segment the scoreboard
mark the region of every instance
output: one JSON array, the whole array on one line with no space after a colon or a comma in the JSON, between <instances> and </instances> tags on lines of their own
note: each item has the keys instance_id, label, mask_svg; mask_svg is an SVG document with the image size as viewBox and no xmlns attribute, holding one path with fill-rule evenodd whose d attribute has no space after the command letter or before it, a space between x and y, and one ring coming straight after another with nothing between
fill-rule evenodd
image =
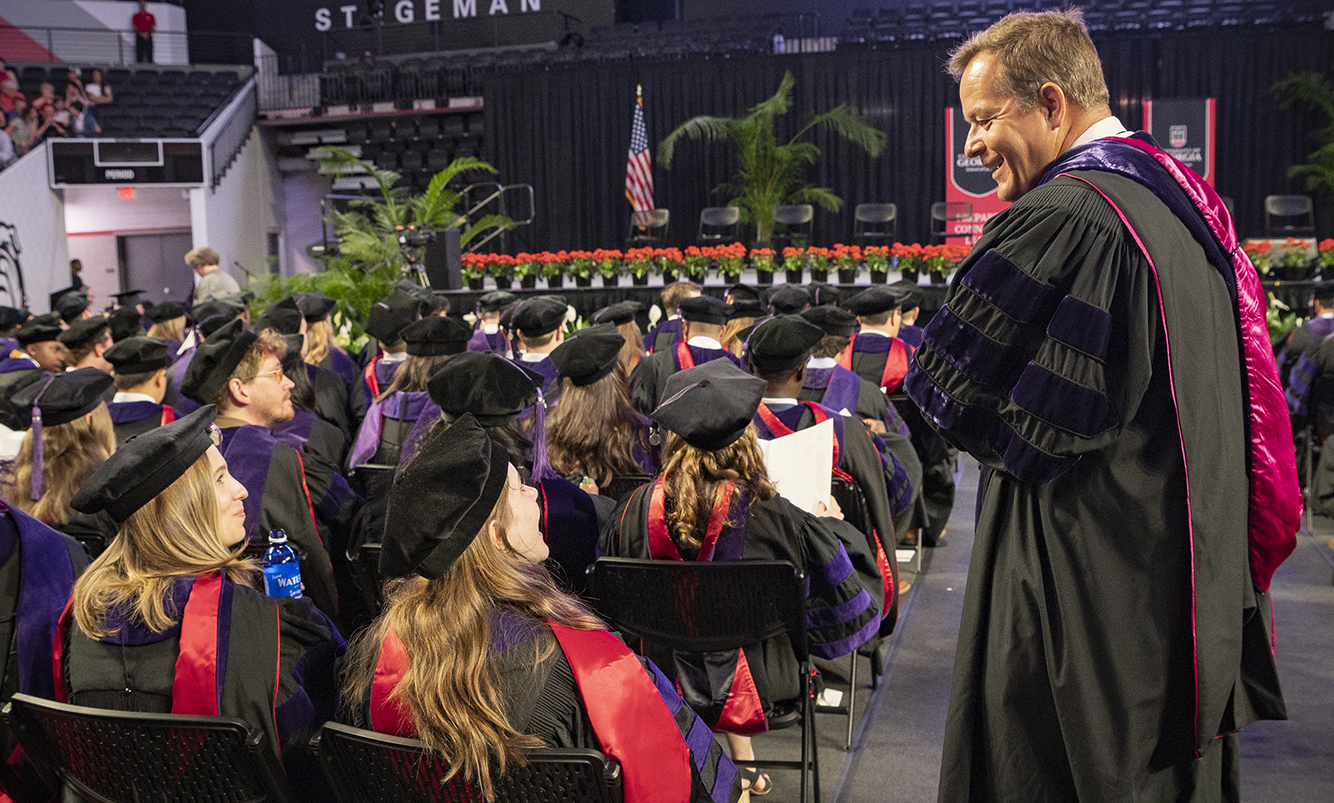
<instances>
[{"instance_id":1,"label":"scoreboard","mask_svg":"<svg viewBox=\"0 0 1334 803\"><path fill-rule=\"evenodd\" d=\"M141 185L193 187L205 184L205 173L203 145L199 140L147 139L127 140L88 139L84 140L53 140L48 142L48 168L51 188L75 186L100 185L130 186Z\"/></svg>"}]
</instances>

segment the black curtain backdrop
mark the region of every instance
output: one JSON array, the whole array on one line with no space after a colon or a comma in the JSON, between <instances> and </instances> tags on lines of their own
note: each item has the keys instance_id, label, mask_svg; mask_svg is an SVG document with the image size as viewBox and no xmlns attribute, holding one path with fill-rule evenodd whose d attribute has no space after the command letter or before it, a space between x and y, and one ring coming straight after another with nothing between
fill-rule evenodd
<instances>
[{"instance_id":1,"label":"black curtain backdrop","mask_svg":"<svg viewBox=\"0 0 1334 803\"><path fill-rule=\"evenodd\" d=\"M890 137L884 153L874 160L856 146L829 134L815 138L825 155L809 174L814 183L832 188L845 202L839 213L816 210L814 243L851 242L855 203L889 201L898 203L901 241L926 240L931 202L943 200L945 179L944 108L957 102L957 87L943 69L951 42L815 54L566 65L492 75L485 83L486 146L483 156L498 168L503 183L531 183L536 189L536 221L511 237L509 251L623 247L631 212L623 190L635 85L643 85L647 129L654 153L655 202L671 211L668 244L683 246L694 243L700 209L727 200L710 192L736 164L728 143L687 142L678 147L671 171L656 164L656 144L679 123L697 114L737 116L773 93L786 69L796 77L793 112L779 122L780 141L795 132L810 114L848 101ZM1313 28L1283 31L1242 28L1198 33L1115 34L1096 37L1111 95L1112 109L1132 129L1141 123L1144 98L1217 97L1216 189L1234 200L1241 234L1262 234L1265 194L1306 191L1301 181L1287 178L1287 168L1314 150L1319 118L1309 111L1280 111L1269 90L1275 82L1298 70L1334 73L1334 32Z\"/></svg>"}]
</instances>

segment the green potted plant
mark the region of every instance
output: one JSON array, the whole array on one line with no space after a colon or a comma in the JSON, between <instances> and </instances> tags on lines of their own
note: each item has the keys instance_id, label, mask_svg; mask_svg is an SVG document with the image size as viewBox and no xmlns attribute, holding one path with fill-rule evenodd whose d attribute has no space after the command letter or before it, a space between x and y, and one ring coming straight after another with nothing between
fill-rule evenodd
<instances>
[{"instance_id":1,"label":"green potted plant","mask_svg":"<svg viewBox=\"0 0 1334 803\"><path fill-rule=\"evenodd\" d=\"M858 245L848 246L837 243L831 251L831 257L838 275L839 284L854 284L857 277L859 266L862 261L862 250Z\"/></svg>"},{"instance_id":2,"label":"green potted plant","mask_svg":"<svg viewBox=\"0 0 1334 803\"><path fill-rule=\"evenodd\" d=\"M631 277L633 286L644 286L648 284L648 277L655 267L655 263L652 248L638 248L625 251L625 270Z\"/></svg>"},{"instance_id":3,"label":"green potted plant","mask_svg":"<svg viewBox=\"0 0 1334 803\"><path fill-rule=\"evenodd\" d=\"M768 248L755 248L750 251L751 262L757 272L757 283L761 285L771 285L773 278L775 252Z\"/></svg>"},{"instance_id":4,"label":"green potted plant","mask_svg":"<svg viewBox=\"0 0 1334 803\"><path fill-rule=\"evenodd\" d=\"M831 253L829 249L820 247L808 247L807 252L812 281L827 282Z\"/></svg>"},{"instance_id":5,"label":"green potted plant","mask_svg":"<svg viewBox=\"0 0 1334 803\"><path fill-rule=\"evenodd\" d=\"M505 290L511 289L514 277L514 267L517 261L512 255L494 254L488 265L487 269L498 289Z\"/></svg>"},{"instance_id":6,"label":"green potted plant","mask_svg":"<svg viewBox=\"0 0 1334 803\"><path fill-rule=\"evenodd\" d=\"M788 246L783 249L783 264L788 284L802 284L804 273L807 262L806 249Z\"/></svg>"},{"instance_id":7,"label":"green potted plant","mask_svg":"<svg viewBox=\"0 0 1334 803\"><path fill-rule=\"evenodd\" d=\"M738 282L743 271L746 252L745 246L738 242L714 247L716 255L718 276L728 283Z\"/></svg>"},{"instance_id":8,"label":"green potted plant","mask_svg":"<svg viewBox=\"0 0 1334 803\"><path fill-rule=\"evenodd\" d=\"M885 284L887 280L891 246L868 246L862 250L867 268L870 273L872 283L879 284Z\"/></svg>"},{"instance_id":9,"label":"green potted plant","mask_svg":"<svg viewBox=\"0 0 1334 803\"><path fill-rule=\"evenodd\" d=\"M596 249L592 256L598 274L602 277L603 287L615 287L623 270L622 262L623 256L621 251L617 249Z\"/></svg>"},{"instance_id":10,"label":"green potted plant","mask_svg":"<svg viewBox=\"0 0 1334 803\"><path fill-rule=\"evenodd\" d=\"M1308 244L1306 240L1288 237L1278 250L1278 261L1281 269L1279 279L1297 281L1306 279L1309 267Z\"/></svg>"},{"instance_id":11,"label":"green potted plant","mask_svg":"<svg viewBox=\"0 0 1334 803\"><path fill-rule=\"evenodd\" d=\"M486 272L486 255L471 253L465 253L461 259L461 277L470 290L479 291L483 289L483 283Z\"/></svg>"},{"instance_id":12,"label":"green potted plant","mask_svg":"<svg viewBox=\"0 0 1334 803\"><path fill-rule=\"evenodd\" d=\"M554 253L545 250L537 255L540 267L541 275L546 279L548 288L555 289L563 287L568 254L563 251Z\"/></svg>"},{"instance_id":13,"label":"green potted plant","mask_svg":"<svg viewBox=\"0 0 1334 803\"><path fill-rule=\"evenodd\" d=\"M513 274L519 280L521 289L534 289L537 278L541 271L541 266L537 259L537 255L521 252L516 257Z\"/></svg>"},{"instance_id":14,"label":"green potted plant","mask_svg":"<svg viewBox=\"0 0 1334 803\"><path fill-rule=\"evenodd\" d=\"M1320 277L1325 280L1334 279L1334 238L1329 238L1321 241L1318 245L1317 262L1320 269Z\"/></svg>"},{"instance_id":15,"label":"green potted plant","mask_svg":"<svg viewBox=\"0 0 1334 803\"><path fill-rule=\"evenodd\" d=\"M712 246L701 249L696 246L690 246L685 249L684 255L685 275L692 280L702 284L706 276L712 261Z\"/></svg>"},{"instance_id":16,"label":"green potted plant","mask_svg":"<svg viewBox=\"0 0 1334 803\"><path fill-rule=\"evenodd\" d=\"M890 249L890 256L894 257L894 263L904 281L917 282L923 265L924 249L920 244L914 243L910 245L895 243Z\"/></svg>"},{"instance_id":17,"label":"green potted plant","mask_svg":"<svg viewBox=\"0 0 1334 803\"><path fill-rule=\"evenodd\" d=\"M574 277L577 287L590 287L594 270L593 256L591 252L581 251L571 251L568 255L569 259L568 268L570 275Z\"/></svg>"},{"instance_id":18,"label":"green potted plant","mask_svg":"<svg viewBox=\"0 0 1334 803\"><path fill-rule=\"evenodd\" d=\"M670 284L676 281L684 261L681 251L676 248L659 248L653 250L653 257L664 285Z\"/></svg>"}]
</instances>

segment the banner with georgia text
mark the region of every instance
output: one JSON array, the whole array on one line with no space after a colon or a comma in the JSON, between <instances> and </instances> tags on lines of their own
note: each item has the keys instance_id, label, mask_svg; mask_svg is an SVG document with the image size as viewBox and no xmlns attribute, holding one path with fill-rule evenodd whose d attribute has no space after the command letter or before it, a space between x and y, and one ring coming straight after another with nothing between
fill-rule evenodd
<instances>
[{"instance_id":1,"label":"banner with georgia text","mask_svg":"<svg viewBox=\"0 0 1334 803\"><path fill-rule=\"evenodd\" d=\"M945 109L946 135L946 187L945 200L950 203L967 203L972 205L972 215L964 219L946 221L946 231L951 233L946 242L970 244L978 238L986 221L1010 205L998 197L998 186L979 158L966 156L965 148L969 127L959 106Z\"/></svg>"},{"instance_id":2,"label":"banner with georgia text","mask_svg":"<svg viewBox=\"0 0 1334 803\"><path fill-rule=\"evenodd\" d=\"M1145 100L1143 104L1144 130L1150 134L1162 149L1191 168L1210 185L1214 186L1216 102L1214 98L1175 98L1171 99Z\"/></svg>"}]
</instances>

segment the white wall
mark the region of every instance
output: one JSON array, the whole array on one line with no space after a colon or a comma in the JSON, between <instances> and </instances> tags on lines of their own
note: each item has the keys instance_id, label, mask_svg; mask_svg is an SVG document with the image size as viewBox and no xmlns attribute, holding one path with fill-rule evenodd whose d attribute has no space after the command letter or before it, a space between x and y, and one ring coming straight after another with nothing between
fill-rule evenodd
<instances>
[{"instance_id":1,"label":"white wall","mask_svg":"<svg viewBox=\"0 0 1334 803\"><path fill-rule=\"evenodd\" d=\"M63 188L65 207L65 226L69 259L79 258L83 264L82 280L93 290L93 309L101 309L112 300L111 296L121 290L116 239L120 235L168 233L192 230L187 189L162 187L136 187L133 199L120 199L117 187L103 186Z\"/></svg>"},{"instance_id":2,"label":"white wall","mask_svg":"<svg viewBox=\"0 0 1334 803\"><path fill-rule=\"evenodd\" d=\"M29 308L36 313L50 311L48 293L69 285L68 254L65 235L65 209L60 195L49 188L45 147L40 147L0 173L0 224L0 244L17 242L17 261L22 273ZM17 306L22 303L16 280L0 277L6 288L0 295L0 305ZM4 253L0 250L0 269L12 270ZM8 290L12 283L12 295Z\"/></svg>"},{"instance_id":3,"label":"white wall","mask_svg":"<svg viewBox=\"0 0 1334 803\"><path fill-rule=\"evenodd\" d=\"M256 126L251 132L244 146L216 189L198 188L189 190L191 226L195 247L209 246L219 253L221 267L231 273L244 288L246 282L245 273L232 264L236 262L254 274L267 273L267 234L279 230L283 214L282 183L275 166L276 158L272 147Z\"/></svg>"}]
</instances>

